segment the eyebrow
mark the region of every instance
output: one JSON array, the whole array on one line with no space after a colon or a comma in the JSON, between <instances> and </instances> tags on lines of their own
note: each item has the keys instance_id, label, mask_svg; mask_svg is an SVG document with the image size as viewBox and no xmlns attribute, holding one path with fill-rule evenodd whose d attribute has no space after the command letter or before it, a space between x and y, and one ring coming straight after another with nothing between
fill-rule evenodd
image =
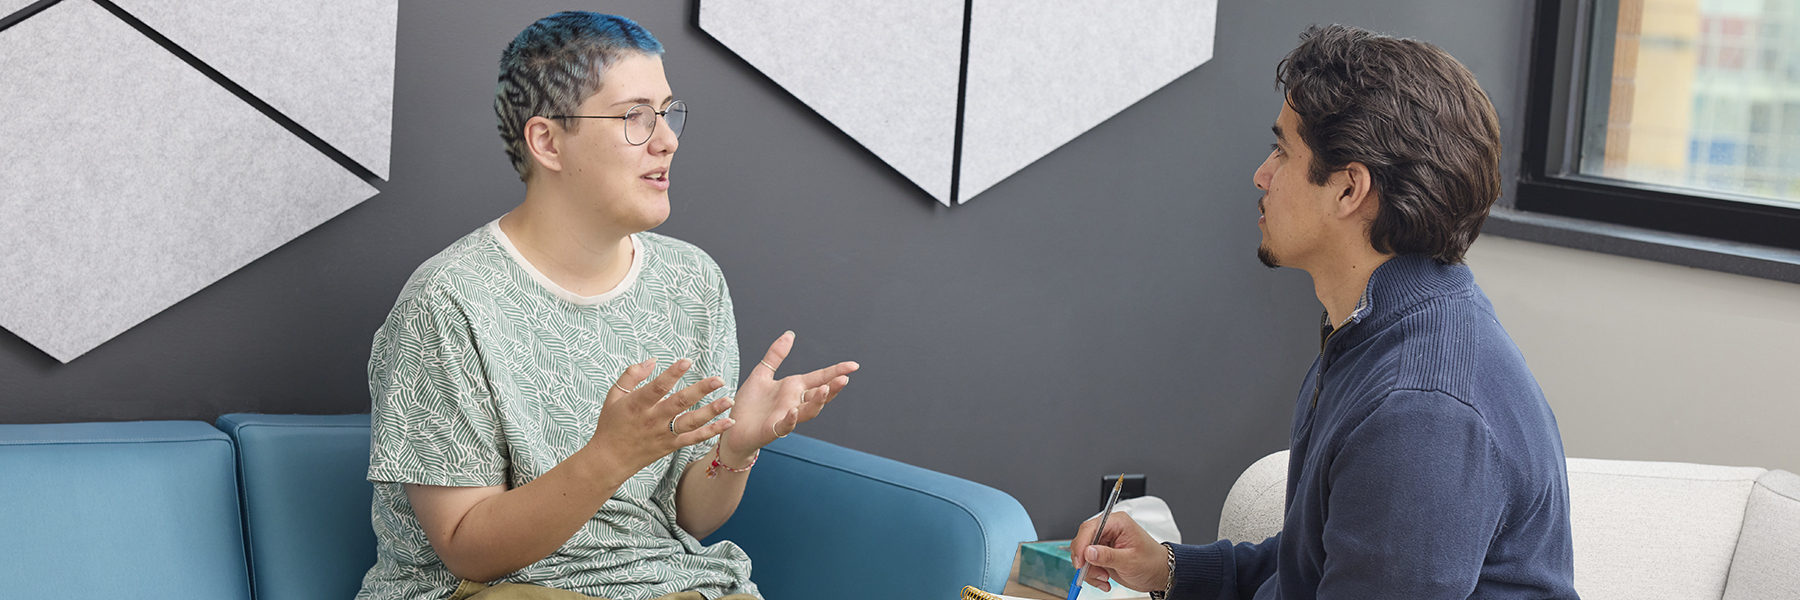
<instances>
[{"instance_id":1,"label":"eyebrow","mask_svg":"<svg viewBox=\"0 0 1800 600\"><path fill-rule=\"evenodd\" d=\"M663 106L672 101L675 97L671 95L662 100L660 103L652 103L651 99L641 97L623 100L613 103L608 108L623 105L632 105L643 104L655 106Z\"/></svg>"}]
</instances>

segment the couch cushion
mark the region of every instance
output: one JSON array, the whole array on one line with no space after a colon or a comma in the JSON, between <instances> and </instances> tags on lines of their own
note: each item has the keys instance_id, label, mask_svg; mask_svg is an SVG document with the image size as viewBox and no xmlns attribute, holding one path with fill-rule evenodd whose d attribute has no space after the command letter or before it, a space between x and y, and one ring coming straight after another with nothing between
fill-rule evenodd
<instances>
[{"instance_id":1,"label":"couch cushion","mask_svg":"<svg viewBox=\"0 0 1800 600\"><path fill-rule=\"evenodd\" d=\"M1288 450L1282 450L1263 457L1246 469L1229 491L1220 518L1218 539L1226 539L1236 543L1262 541L1280 532L1284 519Z\"/></svg>"},{"instance_id":2,"label":"couch cushion","mask_svg":"<svg viewBox=\"0 0 1800 600\"><path fill-rule=\"evenodd\" d=\"M1675 463L1582 459L1568 459L1576 588L1584 600L1664 598L1675 599L1721 599L1751 487L1765 469Z\"/></svg>"},{"instance_id":3,"label":"couch cushion","mask_svg":"<svg viewBox=\"0 0 1800 600\"><path fill-rule=\"evenodd\" d=\"M23 598L93 597L247 600L250 596L238 504L233 448L228 437L204 423L187 421L21 425L0 425L0 564L1 596Z\"/></svg>"},{"instance_id":4,"label":"couch cushion","mask_svg":"<svg viewBox=\"0 0 1800 600\"><path fill-rule=\"evenodd\" d=\"M1785 471L1778 470L1768 472L1759 478L1751 492L1724 596L1725 600L1757 600L1773 598L1800 598L1800 475Z\"/></svg>"},{"instance_id":5,"label":"couch cushion","mask_svg":"<svg viewBox=\"0 0 1800 600\"><path fill-rule=\"evenodd\" d=\"M362 578L375 561L376 542L370 520L373 486L364 479L369 463L369 415L328 416L232 414L221 417L216 424L237 442L243 485L243 505L250 549L250 559L257 600L343 600L353 597L360 588Z\"/></svg>"}]
</instances>

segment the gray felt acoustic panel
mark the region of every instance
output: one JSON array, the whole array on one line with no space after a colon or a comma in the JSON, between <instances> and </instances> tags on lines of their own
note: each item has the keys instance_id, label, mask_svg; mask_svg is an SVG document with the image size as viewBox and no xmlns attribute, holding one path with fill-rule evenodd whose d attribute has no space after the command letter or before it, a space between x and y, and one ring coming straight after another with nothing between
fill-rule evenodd
<instances>
[{"instance_id":1,"label":"gray felt acoustic panel","mask_svg":"<svg viewBox=\"0 0 1800 600\"><path fill-rule=\"evenodd\" d=\"M935 198L948 203L951 187L964 0L708 0L701 5L699 19L702 28Z\"/></svg>"},{"instance_id":2,"label":"gray felt acoustic panel","mask_svg":"<svg viewBox=\"0 0 1800 600\"><path fill-rule=\"evenodd\" d=\"M62 362L70 361L376 193L375 188L111 12L88 0L64 0L0 32L0 102L8 114L0 123L0 267L0 324Z\"/></svg>"},{"instance_id":3,"label":"gray felt acoustic panel","mask_svg":"<svg viewBox=\"0 0 1800 600\"><path fill-rule=\"evenodd\" d=\"M987 0L892 2L881 0L704 0L700 7L700 27L947 206L969 200L1211 58L1216 18L1216 0Z\"/></svg>"},{"instance_id":4,"label":"gray felt acoustic panel","mask_svg":"<svg viewBox=\"0 0 1800 600\"><path fill-rule=\"evenodd\" d=\"M0 20L34 3L34 0L0 0Z\"/></svg>"},{"instance_id":5,"label":"gray felt acoustic panel","mask_svg":"<svg viewBox=\"0 0 1800 600\"><path fill-rule=\"evenodd\" d=\"M120 7L351 158L384 180L388 177L397 14L397 0L307 0L299 2L258 2L243 0L114 0Z\"/></svg>"}]
</instances>

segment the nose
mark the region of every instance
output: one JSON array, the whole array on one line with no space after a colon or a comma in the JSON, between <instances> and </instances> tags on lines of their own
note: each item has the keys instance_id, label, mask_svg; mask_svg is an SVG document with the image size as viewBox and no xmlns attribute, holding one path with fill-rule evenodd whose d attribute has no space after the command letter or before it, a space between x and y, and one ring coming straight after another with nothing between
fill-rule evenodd
<instances>
[{"instance_id":1,"label":"nose","mask_svg":"<svg viewBox=\"0 0 1800 600\"><path fill-rule=\"evenodd\" d=\"M1272 182L1275 159L1276 152L1272 150L1255 172L1253 178L1253 183L1257 189L1267 192Z\"/></svg>"},{"instance_id":2,"label":"nose","mask_svg":"<svg viewBox=\"0 0 1800 600\"><path fill-rule=\"evenodd\" d=\"M678 149L679 143L678 137L669 126L666 117L658 117L660 121L652 133L651 138L646 145L650 152L657 155L672 154Z\"/></svg>"}]
</instances>

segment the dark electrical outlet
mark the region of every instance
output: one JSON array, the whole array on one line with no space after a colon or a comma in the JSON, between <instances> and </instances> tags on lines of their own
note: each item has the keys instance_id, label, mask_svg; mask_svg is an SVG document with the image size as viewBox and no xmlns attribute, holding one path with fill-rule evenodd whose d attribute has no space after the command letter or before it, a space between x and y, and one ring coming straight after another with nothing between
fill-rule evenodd
<instances>
[{"instance_id":1,"label":"dark electrical outlet","mask_svg":"<svg viewBox=\"0 0 1800 600\"><path fill-rule=\"evenodd\" d=\"M1123 500L1145 496L1146 482L1145 474L1125 474L1119 499ZM1104 510L1106 502L1109 497L1114 486L1120 475L1103 475L1099 504L1099 510Z\"/></svg>"}]
</instances>

